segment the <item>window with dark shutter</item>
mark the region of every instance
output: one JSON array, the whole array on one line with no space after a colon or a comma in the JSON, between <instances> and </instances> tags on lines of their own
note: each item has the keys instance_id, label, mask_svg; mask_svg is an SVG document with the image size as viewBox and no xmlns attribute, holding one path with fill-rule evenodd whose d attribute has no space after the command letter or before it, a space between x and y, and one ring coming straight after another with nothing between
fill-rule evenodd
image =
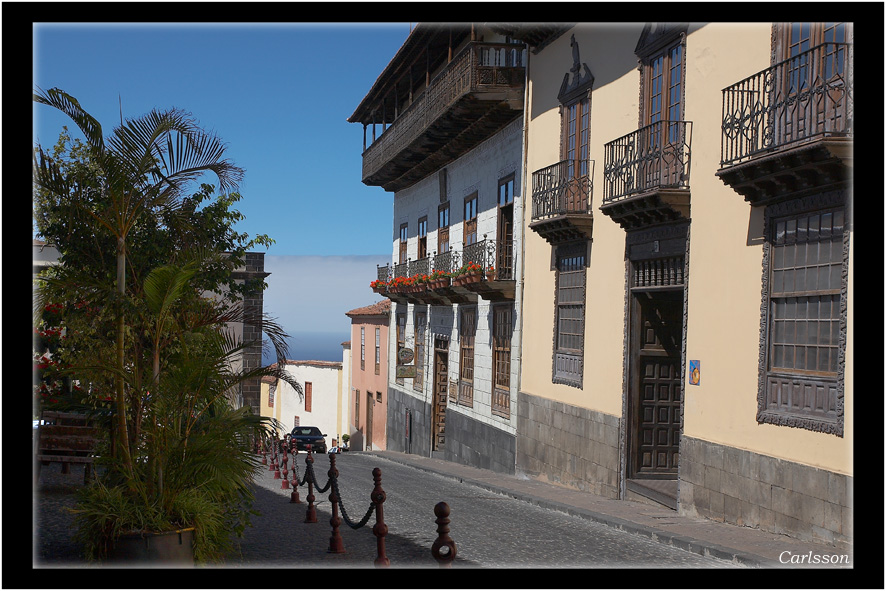
<instances>
[{"instance_id":1,"label":"window with dark shutter","mask_svg":"<svg viewBox=\"0 0 886 591\"><path fill-rule=\"evenodd\" d=\"M450 249L449 227L450 223L449 218L449 202L439 206L438 213L438 217L437 250L438 254L447 253Z\"/></svg>"},{"instance_id":2,"label":"window with dark shutter","mask_svg":"<svg viewBox=\"0 0 886 591\"><path fill-rule=\"evenodd\" d=\"M843 304L845 296L845 274L847 263L844 247L846 238L845 209L840 207L797 213L796 206L772 206L769 218L767 270L768 297L765 352L765 382L758 413L758 421L810 428L842 435L840 361L845 345ZM781 217L777 213L791 209L795 210Z\"/></svg>"},{"instance_id":3,"label":"window with dark shutter","mask_svg":"<svg viewBox=\"0 0 886 591\"><path fill-rule=\"evenodd\" d=\"M555 275L556 290L555 329L555 341L553 381L581 388L583 373L583 356L587 243L581 242L557 247Z\"/></svg>"},{"instance_id":4,"label":"window with dark shutter","mask_svg":"<svg viewBox=\"0 0 886 591\"><path fill-rule=\"evenodd\" d=\"M472 407L473 403L474 363L474 347L476 331L476 308L460 308L459 345L460 349L459 358L459 370L458 403L462 405Z\"/></svg>"},{"instance_id":5,"label":"window with dark shutter","mask_svg":"<svg viewBox=\"0 0 886 591\"><path fill-rule=\"evenodd\" d=\"M511 339L513 323L512 318L512 306L509 304L493 306L493 368L492 413L506 418L510 417L510 384L511 362Z\"/></svg>"}]
</instances>

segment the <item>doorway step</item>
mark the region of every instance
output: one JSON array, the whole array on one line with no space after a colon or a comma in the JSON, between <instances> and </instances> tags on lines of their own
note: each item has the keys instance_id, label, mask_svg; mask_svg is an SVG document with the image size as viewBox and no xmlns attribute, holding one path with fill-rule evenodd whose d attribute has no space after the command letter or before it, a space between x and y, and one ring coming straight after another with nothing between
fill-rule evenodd
<instances>
[{"instance_id":1,"label":"doorway step","mask_svg":"<svg viewBox=\"0 0 886 591\"><path fill-rule=\"evenodd\" d=\"M661 505L674 510L677 510L677 495L678 485L677 480L673 479L669 480L653 479L630 479L626 480L627 488L626 500L634 500L642 502L651 502L652 504Z\"/></svg>"}]
</instances>

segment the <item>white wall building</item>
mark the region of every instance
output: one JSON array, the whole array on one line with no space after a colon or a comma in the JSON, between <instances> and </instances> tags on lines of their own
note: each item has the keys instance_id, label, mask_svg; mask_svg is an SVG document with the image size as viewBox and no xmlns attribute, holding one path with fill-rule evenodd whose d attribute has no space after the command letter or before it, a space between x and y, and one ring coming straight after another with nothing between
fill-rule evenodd
<instances>
[{"instance_id":1,"label":"white wall building","mask_svg":"<svg viewBox=\"0 0 886 591\"><path fill-rule=\"evenodd\" d=\"M343 431L341 425L341 415L348 404L342 402L342 392L345 391L342 385L342 362L314 361L286 361L286 370L302 387L304 396L299 396L290 385L278 379L274 394L275 415L284 427L282 435L291 431L294 426L317 426L326 436L327 448L332 447L332 438L338 438ZM276 409L279 404L279 415Z\"/></svg>"},{"instance_id":2,"label":"white wall building","mask_svg":"<svg viewBox=\"0 0 886 591\"><path fill-rule=\"evenodd\" d=\"M383 294L392 300L388 366L387 449L425 455L508 473L515 472L516 408L520 334L523 196L523 123L525 46L480 24L441 25L419 23L348 121L364 124L363 182L393 192L392 264L379 269L379 279L387 282ZM401 288L398 279L420 278L432 271L457 272L472 262L483 269L475 283ZM415 359L397 359L400 351ZM366 147L370 127L372 144Z\"/></svg>"}]
</instances>

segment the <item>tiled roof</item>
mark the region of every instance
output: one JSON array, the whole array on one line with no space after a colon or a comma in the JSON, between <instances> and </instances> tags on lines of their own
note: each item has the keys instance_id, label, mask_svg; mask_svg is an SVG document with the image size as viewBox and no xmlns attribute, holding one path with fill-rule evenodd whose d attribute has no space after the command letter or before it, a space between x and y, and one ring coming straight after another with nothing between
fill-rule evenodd
<instances>
[{"instance_id":1,"label":"tiled roof","mask_svg":"<svg viewBox=\"0 0 886 591\"><path fill-rule=\"evenodd\" d=\"M292 360L286 359L286 365L308 365L317 367L342 368L342 362L338 361L307 360Z\"/></svg>"},{"instance_id":2,"label":"tiled roof","mask_svg":"<svg viewBox=\"0 0 886 591\"><path fill-rule=\"evenodd\" d=\"M364 307L354 309L346 313L346 315L353 318L355 316L366 316L387 315L390 313L391 305L391 299L385 299L381 301Z\"/></svg>"}]
</instances>

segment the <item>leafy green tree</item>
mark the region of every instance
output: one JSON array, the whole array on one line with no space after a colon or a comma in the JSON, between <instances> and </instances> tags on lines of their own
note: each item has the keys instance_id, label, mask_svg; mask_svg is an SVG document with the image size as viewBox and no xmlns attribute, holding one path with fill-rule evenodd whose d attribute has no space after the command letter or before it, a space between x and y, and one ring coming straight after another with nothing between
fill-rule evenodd
<instances>
[{"instance_id":1,"label":"leafy green tree","mask_svg":"<svg viewBox=\"0 0 886 591\"><path fill-rule=\"evenodd\" d=\"M224 157L226 148L220 139L199 127L191 114L178 109L159 111L121 122L105 139L101 124L82 108L76 99L58 88L35 91L33 101L58 109L70 117L84 136L84 142L73 143L63 137L51 151L35 146L34 171L37 231L61 251L61 264L46 282L45 296L63 291L68 301L85 302L88 307L101 309L102 316L83 329L81 346L92 336L94 345L85 345L96 359L107 358L108 331L113 329L114 391L118 452L125 467L131 469L131 448L137 434L129 433L125 375L142 368L126 361L127 341L132 348L148 349L143 333L127 325L126 318L135 316L144 296L139 291L148 272L159 265L175 261L182 253L201 248L229 251L228 261L207 257L209 267L200 275L201 287L234 297L245 288L231 280L230 269L241 263L243 254L254 245L271 243L265 235L251 241L231 228L240 215L229 207L240 198L235 192L244 172ZM206 174L215 175L221 197L205 205L213 189L204 183L194 195L186 196L189 188ZM145 395L131 388L132 400ZM228 290L217 289L226 283Z\"/></svg>"},{"instance_id":2,"label":"leafy green tree","mask_svg":"<svg viewBox=\"0 0 886 591\"><path fill-rule=\"evenodd\" d=\"M83 400L94 404L113 391L114 455L103 478L84 490L78 506L78 523L90 555L102 556L120 532L195 526L198 559L217 557L232 533L244 525L243 504L250 502L248 483L257 465L248 442L266 435L276 422L233 407L229 396L241 383L268 375L287 381L300 394L301 386L285 371L286 333L269 317L248 317L239 301L248 290L265 288L265 284L240 285L232 272L243 264L246 252L257 245L269 246L273 241L264 235L251 239L233 228L241 216L233 207L241 196L235 192L243 171L224 158L224 144L198 127L190 114L179 110L159 111L120 123L106 139L98 122L63 90L36 91L33 100L66 112L80 129L86 140L72 140L65 130L51 151L35 145L34 158L35 228L60 251L60 262L41 278L35 310L45 313L47 304L65 327L66 338L55 346L53 357L90 392ZM278 364L251 369L236 362L250 343L240 341L225 328L232 323L261 324L274 349ZM204 174L214 175L220 188L204 183L194 187Z\"/></svg>"}]
</instances>

